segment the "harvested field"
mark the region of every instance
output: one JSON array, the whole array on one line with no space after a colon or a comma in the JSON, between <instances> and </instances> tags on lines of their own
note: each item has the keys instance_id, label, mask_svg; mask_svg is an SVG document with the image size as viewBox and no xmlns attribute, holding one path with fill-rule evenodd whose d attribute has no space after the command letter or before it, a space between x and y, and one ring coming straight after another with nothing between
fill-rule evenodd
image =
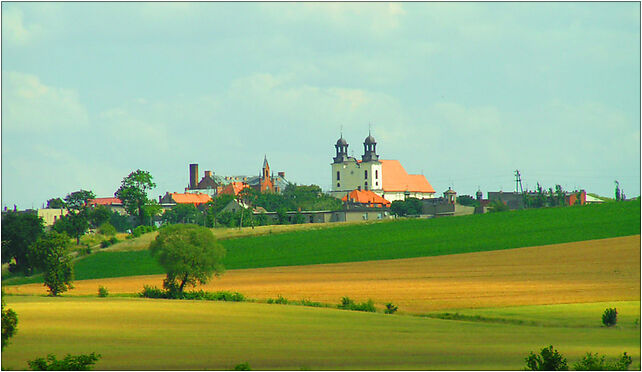
<instances>
[{"instance_id":1,"label":"harvested field","mask_svg":"<svg viewBox=\"0 0 642 372\"><path fill-rule=\"evenodd\" d=\"M232 270L202 288L206 290L231 290L240 292L251 298L266 299L280 295L293 300L306 299L328 303L338 303L342 296L349 296L358 300L373 299L380 308L387 302L398 304L400 312L421 313L442 309L496 307L526 305L633 300L640 300L640 235L534 247L419 258L272 268ZM156 275L77 281L70 295L96 294L99 285L105 286L112 294L140 292L144 284L161 286L163 276ZM4 288L7 293L26 294L45 294L42 284L29 284Z\"/></svg>"}]
</instances>

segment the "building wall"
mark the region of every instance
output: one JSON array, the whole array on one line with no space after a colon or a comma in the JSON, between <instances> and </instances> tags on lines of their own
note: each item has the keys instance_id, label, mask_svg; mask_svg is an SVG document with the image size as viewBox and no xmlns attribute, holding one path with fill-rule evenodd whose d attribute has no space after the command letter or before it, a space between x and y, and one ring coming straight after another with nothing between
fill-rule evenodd
<instances>
[{"instance_id":1,"label":"building wall","mask_svg":"<svg viewBox=\"0 0 642 372\"><path fill-rule=\"evenodd\" d=\"M351 159L342 163L332 163L332 172L331 176L332 182L331 195L338 198L342 198L348 193L356 189L367 190L371 190L380 195L382 191L382 164L377 161L362 163L358 163L355 159ZM337 179L337 171L340 175L340 179ZM367 170L367 178L365 173Z\"/></svg>"},{"instance_id":2,"label":"building wall","mask_svg":"<svg viewBox=\"0 0 642 372\"><path fill-rule=\"evenodd\" d=\"M37 216L42 218L44 222L45 226L52 226L60 217L68 214L68 211L65 209L55 209L52 208L48 209L38 209Z\"/></svg>"}]
</instances>

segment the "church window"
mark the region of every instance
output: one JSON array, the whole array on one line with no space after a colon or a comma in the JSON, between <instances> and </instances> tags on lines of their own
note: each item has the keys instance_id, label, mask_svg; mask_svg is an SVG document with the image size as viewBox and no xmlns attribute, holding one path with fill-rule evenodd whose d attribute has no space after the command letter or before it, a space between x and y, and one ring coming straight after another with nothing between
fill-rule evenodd
<instances>
[{"instance_id":1,"label":"church window","mask_svg":"<svg viewBox=\"0 0 642 372\"><path fill-rule=\"evenodd\" d=\"M366 169L364 175L365 177L363 178L368 179L368 172Z\"/></svg>"},{"instance_id":2,"label":"church window","mask_svg":"<svg viewBox=\"0 0 642 372\"><path fill-rule=\"evenodd\" d=\"M341 180L340 179L340 171L337 171L337 181Z\"/></svg>"},{"instance_id":3,"label":"church window","mask_svg":"<svg viewBox=\"0 0 642 372\"><path fill-rule=\"evenodd\" d=\"M375 179L378 179L378 170L375 170Z\"/></svg>"},{"instance_id":4,"label":"church window","mask_svg":"<svg viewBox=\"0 0 642 372\"><path fill-rule=\"evenodd\" d=\"M337 183L337 187L340 187L340 183Z\"/></svg>"}]
</instances>

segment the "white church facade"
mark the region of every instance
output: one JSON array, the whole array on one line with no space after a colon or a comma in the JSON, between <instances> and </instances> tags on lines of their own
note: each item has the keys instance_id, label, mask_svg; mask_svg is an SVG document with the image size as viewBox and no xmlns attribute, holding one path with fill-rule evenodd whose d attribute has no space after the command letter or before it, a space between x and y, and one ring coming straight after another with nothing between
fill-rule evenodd
<instances>
[{"instance_id":1,"label":"white church facade","mask_svg":"<svg viewBox=\"0 0 642 372\"><path fill-rule=\"evenodd\" d=\"M364 152L360 161L348 155L348 143L342 136L335 145L336 155L332 164L332 182L331 195L341 199L353 190L370 190L389 201L404 200L408 197L412 197L420 199L431 198L436 194L434 189L423 175L409 175L398 160L386 160L380 159L376 152L376 140L370 135L364 140Z\"/></svg>"}]
</instances>

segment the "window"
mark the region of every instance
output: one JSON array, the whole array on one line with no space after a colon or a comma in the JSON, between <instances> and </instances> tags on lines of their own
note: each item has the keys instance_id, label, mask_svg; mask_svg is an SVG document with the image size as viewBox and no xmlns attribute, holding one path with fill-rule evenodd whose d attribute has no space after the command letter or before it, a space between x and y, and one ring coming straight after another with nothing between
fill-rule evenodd
<instances>
[{"instance_id":1,"label":"window","mask_svg":"<svg viewBox=\"0 0 642 372\"><path fill-rule=\"evenodd\" d=\"M378 170L375 170L375 179L378 179Z\"/></svg>"},{"instance_id":2,"label":"window","mask_svg":"<svg viewBox=\"0 0 642 372\"><path fill-rule=\"evenodd\" d=\"M366 190L367 192L368 188L368 182L366 181L364 185L364 190Z\"/></svg>"},{"instance_id":3,"label":"window","mask_svg":"<svg viewBox=\"0 0 642 372\"><path fill-rule=\"evenodd\" d=\"M339 188L340 187L340 183L337 183L337 187Z\"/></svg>"},{"instance_id":4,"label":"window","mask_svg":"<svg viewBox=\"0 0 642 372\"><path fill-rule=\"evenodd\" d=\"M375 186L378 186L378 182L375 182Z\"/></svg>"},{"instance_id":5,"label":"window","mask_svg":"<svg viewBox=\"0 0 642 372\"><path fill-rule=\"evenodd\" d=\"M341 180L340 179L340 171L337 171L337 181Z\"/></svg>"},{"instance_id":6,"label":"window","mask_svg":"<svg viewBox=\"0 0 642 372\"><path fill-rule=\"evenodd\" d=\"M365 176L364 179L368 179L368 172L366 169L364 175Z\"/></svg>"},{"instance_id":7,"label":"window","mask_svg":"<svg viewBox=\"0 0 642 372\"><path fill-rule=\"evenodd\" d=\"M359 186L358 185L357 190L361 191L361 186Z\"/></svg>"}]
</instances>

